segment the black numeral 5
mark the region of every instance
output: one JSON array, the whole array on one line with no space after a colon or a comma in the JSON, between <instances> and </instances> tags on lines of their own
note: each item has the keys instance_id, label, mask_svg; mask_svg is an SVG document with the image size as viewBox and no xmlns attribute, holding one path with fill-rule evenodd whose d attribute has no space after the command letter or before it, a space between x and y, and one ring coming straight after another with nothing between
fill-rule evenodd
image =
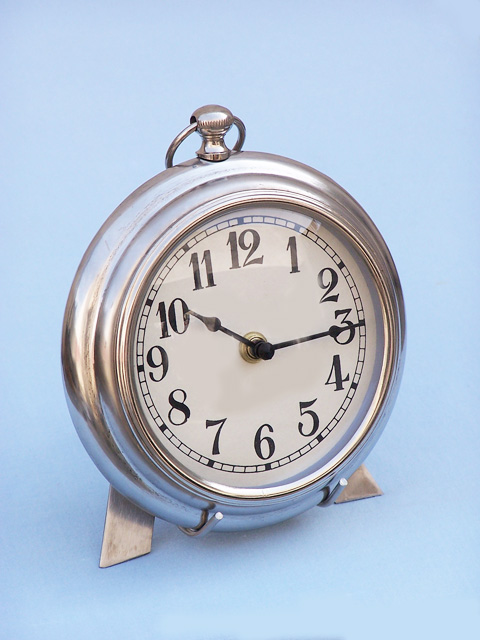
<instances>
[{"instance_id":1,"label":"black numeral 5","mask_svg":"<svg viewBox=\"0 0 480 640\"><path fill-rule=\"evenodd\" d=\"M318 431L319 427L319 417L313 410L309 409L318 399L314 399L314 400L306 402L299 402L299 408L301 416L308 415L311 417L311 422L309 426L308 423L300 422L298 424L298 429L300 434L306 437L311 437Z\"/></svg>"}]
</instances>

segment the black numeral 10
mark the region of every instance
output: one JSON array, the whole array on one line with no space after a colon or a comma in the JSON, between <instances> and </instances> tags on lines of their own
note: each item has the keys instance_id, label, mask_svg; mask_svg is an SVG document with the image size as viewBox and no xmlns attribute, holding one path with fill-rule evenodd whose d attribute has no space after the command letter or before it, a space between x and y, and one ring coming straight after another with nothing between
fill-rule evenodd
<instances>
[{"instance_id":1,"label":"black numeral 10","mask_svg":"<svg viewBox=\"0 0 480 640\"><path fill-rule=\"evenodd\" d=\"M169 326L176 334L183 334L187 330L191 316L188 313L188 307L184 301L180 298L175 298L168 307L168 314L167 312L165 302L163 301L159 303L156 314L160 318L161 332L161 338L165 338L170 337Z\"/></svg>"}]
</instances>

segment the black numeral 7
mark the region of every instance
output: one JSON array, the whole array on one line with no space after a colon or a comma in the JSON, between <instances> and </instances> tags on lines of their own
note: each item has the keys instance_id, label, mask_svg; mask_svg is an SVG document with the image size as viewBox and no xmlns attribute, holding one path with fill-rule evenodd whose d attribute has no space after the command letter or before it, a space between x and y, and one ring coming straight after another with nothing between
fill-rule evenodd
<instances>
[{"instance_id":1,"label":"black numeral 7","mask_svg":"<svg viewBox=\"0 0 480 640\"><path fill-rule=\"evenodd\" d=\"M212 455L220 455L219 443L220 435L223 427L226 421L226 417L225 419L215 420L206 420L206 428L213 426L218 426L213 443L212 450Z\"/></svg>"}]
</instances>

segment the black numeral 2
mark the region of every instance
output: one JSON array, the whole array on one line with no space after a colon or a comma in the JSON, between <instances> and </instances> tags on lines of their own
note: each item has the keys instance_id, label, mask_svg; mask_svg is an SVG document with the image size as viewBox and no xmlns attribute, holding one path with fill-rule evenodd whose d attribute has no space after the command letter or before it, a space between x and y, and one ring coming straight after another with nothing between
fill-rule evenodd
<instances>
[{"instance_id":1,"label":"black numeral 2","mask_svg":"<svg viewBox=\"0 0 480 640\"><path fill-rule=\"evenodd\" d=\"M328 267L321 270L318 275L318 284L320 288L326 290L322 297L320 301L321 303L326 302L338 302L339 294L330 295L333 290L334 290L338 283L338 276L336 272L332 268L328 268Z\"/></svg>"}]
</instances>

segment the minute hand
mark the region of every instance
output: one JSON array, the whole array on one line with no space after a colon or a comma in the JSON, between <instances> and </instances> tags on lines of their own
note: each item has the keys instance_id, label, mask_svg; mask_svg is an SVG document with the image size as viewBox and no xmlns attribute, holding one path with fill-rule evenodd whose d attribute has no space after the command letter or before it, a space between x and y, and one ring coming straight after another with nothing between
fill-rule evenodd
<instances>
[{"instance_id":1,"label":"minute hand","mask_svg":"<svg viewBox=\"0 0 480 640\"><path fill-rule=\"evenodd\" d=\"M354 329L365 325L365 321L362 320L355 324L351 323L340 325L333 325L326 331L325 331L279 343L273 345L275 351L283 348L310 341L329 336L335 339L342 333L345 331Z\"/></svg>"}]
</instances>

